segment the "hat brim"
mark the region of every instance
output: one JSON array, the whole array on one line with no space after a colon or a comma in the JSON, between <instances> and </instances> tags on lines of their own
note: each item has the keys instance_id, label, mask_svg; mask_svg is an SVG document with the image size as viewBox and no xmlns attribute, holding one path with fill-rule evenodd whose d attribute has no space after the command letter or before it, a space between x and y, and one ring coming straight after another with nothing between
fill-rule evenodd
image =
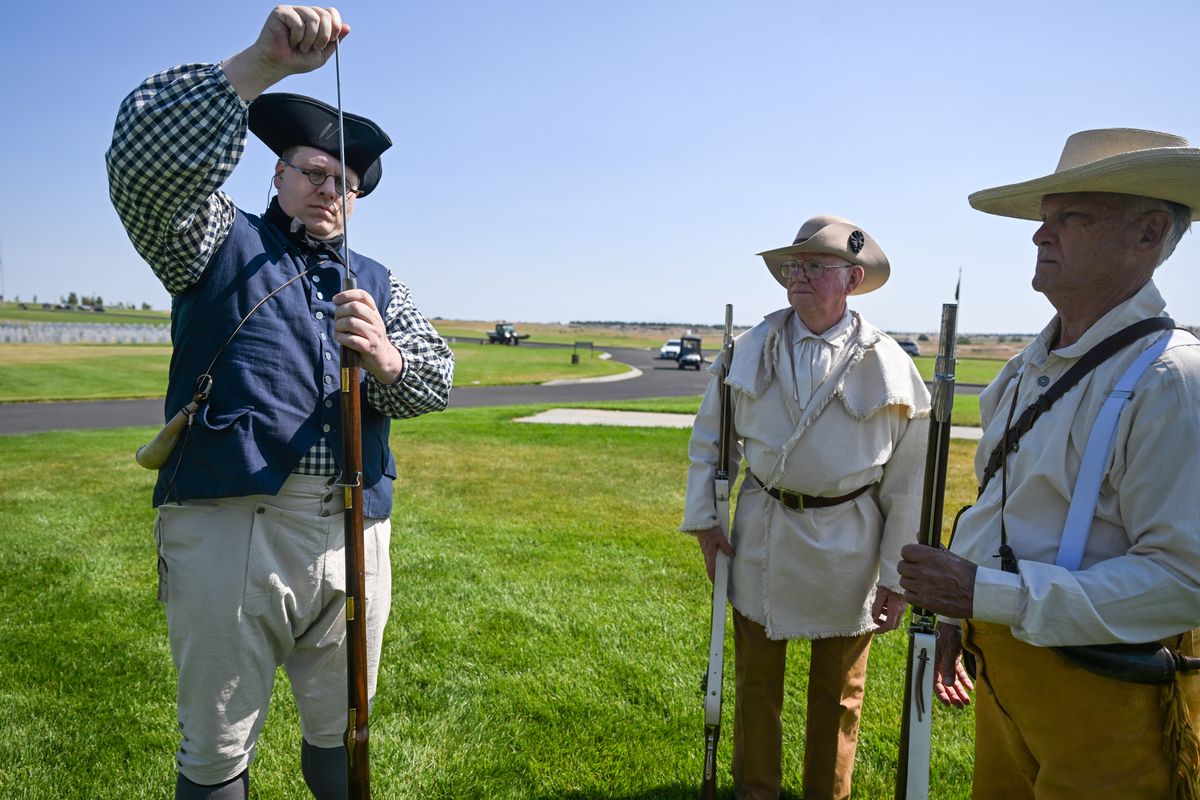
<instances>
[{"instance_id":1,"label":"hat brim","mask_svg":"<svg viewBox=\"0 0 1200 800\"><path fill-rule=\"evenodd\" d=\"M312 147L341 158L336 109L314 98L288 93L269 93L261 95L249 105L248 128L279 157L292 147L301 146ZM359 197L366 196L378 185L382 175L381 154L391 146L391 140L381 128L369 119L354 114L342 113L346 165L360 177Z\"/></svg>"},{"instance_id":2,"label":"hat brim","mask_svg":"<svg viewBox=\"0 0 1200 800\"><path fill-rule=\"evenodd\" d=\"M1046 195L1081 192L1101 192L1134 195L1170 201L1184 205L1191 209L1193 221L1200 219L1200 149L1172 147L1142 150L1124 153L1028 181L978 191L969 195L968 201L973 208L991 214L1029 220L1041 220L1041 201Z\"/></svg>"},{"instance_id":3,"label":"hat brim","mask_svg":"<svg viewBox=\"0 0 1200 800\"><path fill-rule=\"evenodd\" d=\"M803 242L759 253L772 275L780 285L787 287L788 281L782 274L781 263L801 254L812 253L828 253L863 268L864 276L862 283L850 294L859 295L876 290L885 284L890 276L890 265L882 251L872 239L868 238L867 243L857 256L867 256L860 258L831 243L829 235L825 235L828 227ZM840 229L855 230L855 226L831 226L829 228L839 227L835 234L844 240L845 233Z\"/></svg>"}]
</instances>

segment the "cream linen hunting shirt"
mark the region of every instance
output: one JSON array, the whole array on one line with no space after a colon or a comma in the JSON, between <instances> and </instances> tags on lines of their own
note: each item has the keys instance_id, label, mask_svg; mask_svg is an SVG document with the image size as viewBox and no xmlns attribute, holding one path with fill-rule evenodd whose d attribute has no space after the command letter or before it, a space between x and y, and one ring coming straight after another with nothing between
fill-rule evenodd
<instances>
[{"instance_id":1,"label":"cream linen hunting shirt","mask_svg":"<svg viewBox=\"0 0 1200 800\"><path fill-rule=\"evenodd\" d=\"M961 517L950 550L980 565L975 582L974 618L1011 626L1015 637L1038 646L1151 641L1200 626L1200 482L1196 470L1200 444L1200 346L1171 348L1142 375L1120 420L1080 571L1071 572L1053 565L1086 440L1106 395L1126 368L1158 335L1150 335L1112 356L1044 413L1009 457L1004 521L1010 546L1018 559L1019 575L999 570L1002 473L997 473L975 505ZM1056 317L1020 355L1012 359L979 398L985 432L976 455L977 479L981 477L989 455L1002 436L1016 384L1015 372L1023 363L1016 416L1095 344L1135 321L1164 314L1165 302L1152 282L1093 325L1076 344L1050 351L1059 328Z\"/></svg>"},{"instance_id":2,"label":"cream linen hunting shirt","mask_svg":"<svg viewBox=\"0 0 1200 800\"><path fill-rule=\"evenodd\" d=\"M730 600L741 614L765 626L768 636L777 639L858 635L874 628L869 612L876 584L899 591L896 569L900 547L916 538L929 406L928 393L912 362L890 338L851 311L822 337L808 332L790 309L781 309L738 338L728 380L734 398L735 462L743 453L750 470L766 484L809 495L839 496L871 484L874 488L853 500L833 507L796 511L787 510L747 475L739 495L731 540L737 552L731 563ZM696 419L688 449L691 460L683 531L702 530L718 524L713 489L719 430L719 384L714 376Z\"/></svg>"}]
</instances>

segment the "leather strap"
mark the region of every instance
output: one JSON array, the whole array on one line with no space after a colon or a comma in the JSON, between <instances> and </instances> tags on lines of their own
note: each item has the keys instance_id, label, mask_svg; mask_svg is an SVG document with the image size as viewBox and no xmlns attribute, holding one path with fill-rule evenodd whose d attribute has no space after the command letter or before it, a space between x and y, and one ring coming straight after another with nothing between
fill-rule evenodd
<instances>
[{"instance_id":1,"label":"leather strap","mask_svg":"<svg viewBox=\"0 0 1200 800\"><path fill-rule=\"evenodd\" d=\"M1046 411L1064 394L1104 361L1136 340L1154 332L1176 328L1175 322L1170 317L1152 317L1132 324L1101 341L1086 353L1045 392L1033 401L1022 413L991 453L977 495L981 495L991 479L1003 465L1007 452L1016 451L1021 438Z\"/></svg>"},{"instance_id":2,"label":"leather strap","mask_svg":"<svg viewBox=\"0 0 1200 800\"><path fill-rule=\"evenodd\" d=\"M779 489L766 487L753 473L747 472L768 495L779 501L785 508L795 511L802 511L812 508L821 508L834 506L851 501L872 488L876 484L869 484L844 495L835 497L812 496Z\"/></svg>"}]
</instances>

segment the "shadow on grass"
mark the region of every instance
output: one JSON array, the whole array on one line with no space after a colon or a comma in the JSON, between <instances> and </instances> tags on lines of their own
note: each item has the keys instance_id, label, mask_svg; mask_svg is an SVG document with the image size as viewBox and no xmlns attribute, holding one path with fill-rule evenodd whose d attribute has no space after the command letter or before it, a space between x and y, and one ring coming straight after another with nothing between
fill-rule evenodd
<instances>
[{"instance_id":1,"label":"shadow on grass","mask_svg":"<svg viewBox=\"0 0 1200 800\"><path fill-rule=\"evenodd\" d=\"M677 783L648 789L638 792L627 794L606 793L595 791L584 791L541 795L537 795L535 800L696 800L701 792L699 783L689 784ZM717 791L717 800L730 800L734 797L732 787L726 786ZM801 795L785 790L780 794L780 800L803 800Z\"/></svg>"}]
</instances>

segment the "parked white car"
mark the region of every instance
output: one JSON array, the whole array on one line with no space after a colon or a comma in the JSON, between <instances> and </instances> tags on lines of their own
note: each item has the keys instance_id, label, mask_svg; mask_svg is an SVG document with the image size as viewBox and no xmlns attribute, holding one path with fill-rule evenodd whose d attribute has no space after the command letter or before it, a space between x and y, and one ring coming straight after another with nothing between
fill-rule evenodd
<instances>
[{"instance_id":1,"label":"parked white car","mask_svg":"<svg viewBox=\"0 0 1200 800\"><path fill-rule=\"evenodd\" d=\"M679 339L669 339L660 349L659 359L678 359L680 352L681 343Z\"/></svg>"}]
</instances>

